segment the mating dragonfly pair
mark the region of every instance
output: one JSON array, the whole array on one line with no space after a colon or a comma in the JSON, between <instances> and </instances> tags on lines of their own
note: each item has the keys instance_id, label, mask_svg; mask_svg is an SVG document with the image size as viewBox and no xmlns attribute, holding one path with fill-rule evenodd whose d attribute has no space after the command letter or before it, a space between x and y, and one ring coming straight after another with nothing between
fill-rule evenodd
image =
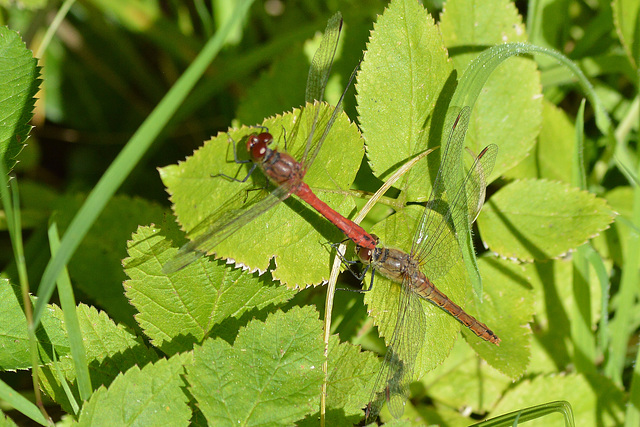
<instances>
[{"instance_id":1,"label":"mating dragonfly pair","mask_svg":"<svg viewBox=\"0 0 640 427\"><path fill-rule=\"evenodd\" d=\"M456 169L441 167L451 161L450 157L461 151L469 120L470 110L467 106L461 110L454 121L431 192L415 232L410 253L384 246L377 237L337 212L317 197L304 181L305 174L314 161L340 110L346 89L322 131L320 138L313 138L318 126L319 108L311 114L311 131L299 160L287 153L270 148L274 137L267 131L249 136L245 145L253 165L249 174L258 166L276 188L271 194L247 210L220 217L215 212L190 231L195 238L183 246L163 268L166 273L172 273L185 267L203 254L213 252L216 246L239 229L293 194L302 199L339 228L356 246L356 253L360 261L372 270L371 280L373 285L373 273L377 272L402 285L396 324L383 365L377 379L366 410L367 420L373 420L386 400L393 416L398 417L402 415L405 403L409 396L409 385L413 378L413 367L424 337L423 327L411 328L406 325L421 325L425 316L419 299L423 298L443 309L484 340L499 345L500 339L484 324L467 313L433 285L436 280L445 275L456 261L451 255L460 253L456 239L451 237L460 221L474 221L484 201L486 182L495 162L497 147L490 144L479 153L466 176L455 191L447 191L445 183L451 182ZM341 16L337 15L330 20L321 44L313 59L307 87L307 101L321 100L332 66L342 24ZM422 331L422 336L411 336L406 332L415 329ZM447 207L439 212L433 207L444 202ZM234 143L234 159L239 163L236 148ZM347 86L351 84L356 72L356 66Z\"/></svg>"}]
</instances>

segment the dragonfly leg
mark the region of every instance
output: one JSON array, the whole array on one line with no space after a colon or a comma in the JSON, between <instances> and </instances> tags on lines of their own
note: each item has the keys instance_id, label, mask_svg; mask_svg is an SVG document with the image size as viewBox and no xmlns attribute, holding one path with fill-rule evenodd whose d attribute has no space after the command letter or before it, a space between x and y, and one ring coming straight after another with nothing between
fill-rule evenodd
<instances>
[{"instance_id":1,"label":"dragonfly leg","mask_svg":"<svg viewBox=\"0 0 640 427\"><path fill-rule=\"evenodd\" d=\"M241 180L222 173L211 175L211 177L218 177L220 176L228 179L232 181L243 183L246 182L257 166L257 163L253 163L253 164L247 175ZM234 161L237 164L244 164L252 162L248 159L242 160L238 158L237 148L237 144L235 140L229 136L229 140L231 141L233 149ZM257 126L255 127L266 129L265 127L261 126Z\"/></svg>"},{"instance_id":2,"label":"dragonfly leg","mask_svg":"<svg viewBox=\"0 0 640 427\"><path fill-rule=\"evenodd\" d=\"M338 243L330 243L328 242L329 245L335 249L337 254L341 261L354 276L355 277L359 279L357 280L362 280L362 274L358 274L358 273L352 270L351 266L360 262L346 259L343 254L339 252L338 247L340 244L344 243L347 239L345 241Z\"/></svg>"},{"instance_id":3,"label":"dragonfly leg","mask_svg":"<svg viewBox=\"0 0 640 427\"><path fill-rule=\"evenodd\" d=\"M286 130L283 125L282 128L284 141L285 151L287 151L287 141Z\"/></svg>"},{"instance_id":4,"label":"dragonfly leg","mask_svg":"<svg viewBox=\"0 0 640 427\"><path fill-rule=\"evenodd\" d=\"M243 183L246 182L256 168L258 163L254 163L249 171L245 177L241 180L234 177L232 177L223 173L215 174L216 175L213 174L209 175L213 178L219 177L223 177L235 182ZM236 163L246 163L249 161L240 161Z\"/></svg>"},{"instance_id":5,"label":"dragonfly leg","mask_svg":"<svg viewBox=\"0 0 640 427\"><path fill-rule=\"evenodd\" d=\"M343 254L338 251L338 246L342 243L350 239L346 239L342 242L338 243L327 243L335 249L337 254L341 261L347 268L347 269L357 280L362 281L364 278L370 266L367 266L363 272L359 273L353 270L352 267L355 264L359 263L359 261L354 261L346 259ZM341 290L360 293L363 292L367 292L364 290L351 289L343 288L338 288L335 290Z\"/></svg>"},{"instance_id":6,"label":"dragonfly leg","mask_svg":"<svg viewBox=\"0 0 640 427\"><path fill-rule=\"evenodd\" d=\"M269 131L268 127L261 125L254 125L256 126L252 126L252 128L256 128L260 129L264 132L269 132Z\"/></svg>"},{"instance_id":7,"label":"dragonfly leg","mask_svg":"<svg viewBox=\"0 0 640 427\"><path fill-rule=\"evenodd\" d=\"M370 286L366 289L356 289L338 288L335 290L340 290L359 293L365 293L371 291L373 284L373 278L375 273L375 269L371 269L372 274L371 277ZM358 280L363 281L367 272L372 265L367 265L362 273L358 274L348 267L348 269Z\"/></svg>"},{"instance_id":8,"label":"dragonfly leg","mask_svg":"<svg viewBox=\"0 0 640 427\"><path fill-rule=\"evenodd\" d=\"M366 275L371 265L367 265L363 271L359 273L353 270L352 266L357 263L359 263L358 261L354 261L348 260L341 254L338 251L337 253L342 263L346 266L348 271L359 281L364 281ZM347 291L352 292L363 293L367 292L371 290L373 285L373 276L375 272L375 269L372 269L372 277L370 285L368 289L358 289L338 288L335 290Z\"/></svg>"}]
</instances>

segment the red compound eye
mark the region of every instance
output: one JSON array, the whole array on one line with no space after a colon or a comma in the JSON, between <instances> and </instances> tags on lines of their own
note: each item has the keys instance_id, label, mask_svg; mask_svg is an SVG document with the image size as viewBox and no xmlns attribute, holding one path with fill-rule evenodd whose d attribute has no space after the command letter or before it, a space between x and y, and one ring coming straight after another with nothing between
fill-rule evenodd
<instances>
[{"instance_id":1,"label":"red compound eye","mask_svg":"<svg viewBox=\"0 0 640 427\"><path fill-rule=\"evenodd\" d=\"M247 149L253 161L258 161L262 159L267 151L267 146L272 142L273 138L271 134L267 132L263 132L257 135L251 135L247 141Z\"/></svg>"}]
</instances>

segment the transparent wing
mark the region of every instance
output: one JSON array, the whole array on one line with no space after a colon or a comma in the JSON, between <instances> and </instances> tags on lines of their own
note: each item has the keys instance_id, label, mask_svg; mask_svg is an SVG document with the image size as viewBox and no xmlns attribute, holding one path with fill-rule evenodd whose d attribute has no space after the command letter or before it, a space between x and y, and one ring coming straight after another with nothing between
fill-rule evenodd
<instances>
[{"instance_id":1,"label":"transparent wing","mask_svg":"<svg viewBox=\"0 0 640 427\"><path fill-rule=\"evenodd\" d=\"M316 100L323 100L324 92L330 74L334 59L343 22L340 11L329 19L320 45L314 55L310 68L308 76L305 97L305 102L310 103Z\"/></svg>"},{"instance_id":2,"label":"transparent wing","mask_svg":"<svg viewBox=\"0 0 640 427\"><path fill-rule=\"evenodd\" d=\"M321 42L313 58L309 71L305 96L306 109L315 109L312 111L307 111L307 117L309 133L307 138L307 142L304 146L304 151L295 156L300 162L306 164L307 166L311 164L315 158L314 152L317 152L323 142L318 138L314 139L315 131L318 127L318 123L320 107L316 101L322 101L324 96L324 92L331 70L337 48L343 21L340 13L336 13L328 22ZM330 128L330 124L324 129Z\"/></svg>"},{"instance_id":3,"label":"transparent wing","mask_svg":"<svg viewBox=\"0 0 640 427\"><path fill-rule=\"evenodd\" d=\"M472 224L477 218L484 203L486 195L486 190L488 179L496 160L498 149L495 144L491 144L486 147L475 157L474 162L465 179L464 184L468 206L468 215L469 223Z\"/></svg>"},{"instance_id":4,"label":"transparent wing","mask_svg":"<svg viewBox=\"0 0 640 427\"><path fill-rule=\"evenodd\" d=\"M422 265L422 269L431 280L436 280L447 272L460 256L458 241L455 237L455 230L460 229L460 224L475 219L484 200L486 180L493 168L497 154L497 146L493 144L489 145L478 155L466 176L461 181L458 177L459 168L455 164L458 159L453 157L461 153L470 115L470 108L465 106L455 118L434 184L423 214L418 224L412 246L411 255Z\"/></svg>"},{"instance_id":5,"label":"transparent wing","mask_svg":"<svg viewBox=\"0 0 640 427\"><path fill-rule=\"evenodd\" d=\"M307 111L308 130L310 129L304 150L299 156L295 156L302 164L305 172L314 161L321 147L338 115L342 110L342 102L355 76L360 64L355 67L343 92L331 116L327 119L320 117L321 106L317 101L323 101L324 92L332 67L342 25L342 16L338 13L329 20L320 46L314 56L307 81L306 100L308 108L314 108L313 112ZM316 135L317 129L323 129L322 134Z\"/></svg>"},{"instance_id":6,"label":"transparent wing","mask_svg":"<svg viewBox=\"0 0 640 427\"><path fill-rule=\"evenodd\" d=\"M389 410L395 418L399 418L404 412L404 406L410 394L409 387L414 378L414 367L417 355L422 347L426 331L425 326L426 320L422 305L417 295L411 291L407 283L403 282L399 300L397 320L391 341L388 347L386 356L375 383L366 412L366 423L372 422L377 416L385 401L387 401Z\"/></svg>"},{"instance_id":7,"label":"transparent wing","mask_svg":"<svg viewBox=\"0 0 640 427\"><path fill-rule=\"evenodd\" d=\"M229 210L229 202L201 222L187 234L192 240L181 247L176 255L163 266L163 273L169 274L177 271L187 266L203 255L210 254L217 245L241 228L289 196L291 191L288 186L280 186L266 196L257 195L248 201L242 209ZM232 200L242 197L246 197L246 191L242 190Z\"/></svg>"}]
</instances>

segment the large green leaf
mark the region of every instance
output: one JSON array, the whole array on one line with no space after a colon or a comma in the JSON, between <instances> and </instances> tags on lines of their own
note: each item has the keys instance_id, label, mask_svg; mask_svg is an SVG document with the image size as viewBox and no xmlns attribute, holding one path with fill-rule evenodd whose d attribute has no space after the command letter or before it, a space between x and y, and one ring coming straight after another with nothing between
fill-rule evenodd
<instances>
[{"instance_id":1,"label":"large green leaf","mask_svg":"<svg viewBox=\"0 0 640 427\"><path fill-rule=\"evenodd\" d=\"M338 336L333 334L329 341L325 425L334 426L353 426L361 421L373 387L373 383L380 368L380 363L377 357L371 352L364 352L361 348L350 343L340 343ZM297 426L317 426L321 414L317 412L308 416L303 420L295 422Z\"/></svg>"},{"instance_id":2,"label":"large green leaf","mask_svg":"<svg viewBox=\"0 0 640 427\"><path fill-rule=\"evenodd\" d=\"M453 408L467 407L476 413L486 412L495 405L507 388L512 384L512 380L507 376L499 372L487 364L480 361L475 353L463 340L458 340L454 346L449 356L444 363L425 375L421 381L430 398ZM416 408L422 413L422 408ZM466 425L472 421L468 420Z\"/></svg>"},{"instance_id":3,"label":"large green leaf","mask_svg":"<svg viewBox=\"0 0 640 427\"><path fill-rule=\"evenodd\" d=\"M481 305L477 303L473 295L469 295L467 307L468 312L485 322L497 335L501 339L500 348L496 349L479 338L466 328L462 328L462 333L475 351L493 367L515 380L525 374L531 355L532 332L529 324L533 321L534 309L534 296L529 283L534 272L532 265L520 265L497 258L487 257L480 257L478 262L484 285L484 292Z\"/></svg>"},{"instance_id":4,"label":"large green leaf","mask_svg":"<svg viewBox=\"0 0 640 427\"><path fill-rule=\"evenodd\" d=\"M214 248L217 257L230 258L251 269L267 270L272 258L276 259L276 269L272 271L275 278L292 287L319 283L329 277L330 253L322 244L343 240L343 236L335 227L305 204L294 197L290 197L241 228ZM255 190L255 186L266 188L266 178L257 170L245 184L214 175L222 173L242 179L248 169L234 163L232 141L244 142L247 135L257 132L255 128L244 127L218 136L207 142L184 162L160 169L161 177L171 196L174 211L183 229L187 231L207 229L206 225L216 219L242 212L265 197L270 190ZM362 158L362 142L356 128L342 112L337 118L320 151L304 180L326 203L343 215L348 215L354 207L352 200L336 191L350 188ZM334 111L333 107L322 103L313 105L307 104L308 108L265 120L262 125L273 130L278 147L293 153L304 151L315 113L319 119L312 140L317 141ZM247 159L246 151L238 145L239 157Z\"/></svg>"},{"instance_id":5,"label":"large green leaf","mask_svg":"<svg viewBox=\"0 0 640 427\"><path fill-rule=\"evenodd\" d=\"M18 33L2 25L0 29L0 123L0 160L4 162L6 172L10 171L16 163L16 158L24 146L31 127L30 122L40 80L38 79L39 69L31 51L27 50ZM5 179L1 181L4 186Z\"/></svg>"},{"instance_id":6,"label":"large green leaf","mask_svg":"<svg viewBox=\"0 0 640 427\"><path fill-rule=\"evenodd\" d=\"M460 323L444 311L425 300L420 299L420 303L425 314L424 324L420 323L417 318L411 317L405 320L405 332L409 340L418 340L423 336L422 348L415 363L415 374L418 379L426 372L441 364L448 354L460 330ZM374 278L374 284L370 292L365 293L365 301L381 336L385 337L388 345L395 329L399 310L405 307L399 307L401 289L401 285L383 277L379 272ZM406 215L395 215L376 225L372 231L379 236L387 247L410 248L417 217L423 212L424 208L408 207L405 211ZM462 304L469 282L466 278L462 259L459 254L442 255L457 257L448 273L434 282L435 286L456 303ZM369 286L370 275L366 276L365 288ZM455 239L450 233L446 238Z\"/></svg>"},{"instance_id":7,"label":"large green leaf","mask_svg":"<svg viewBox=\"0 0 640 427\"><path fill-rule=\"evenodd\" d=\"M558 257L577 247L609 226L615 215L603 199L597 198L592 194L562 183L539 180L524 180L514 182L506 186L492 196L478 218L478 225L484 240L491 250L502 256L526 261L541 260Z\"/></svg>"},{"instance_id":8,"label":"large green leaf","mask_svg":"<svg viewBox=\"0 0 640 427\"><path fill-rule=\"evenodd\" d=\"M448 58L439 32L431 16L419 3L412 0L397 0L392 2L374 25L357 83L358 94L357 98L360 123L367 147L367 155L372 171L383 180L409 159L424 150L439 145L447 106L446 101L453 88L451 63ZM429 162L431 167L425 161L406 174L399 186L406 191L406 200L426 200L439 163L436 159Z\"/></svg>"},{"instance_id":9,"label":"large green leaf","mask_svg":"<svg viewBox=\"0 0 640 427\"><path fill-rule=\"evenodd\" d=\"M571 165L575 141L575 127L564 111L545 100L543 104L542 119L542 128L539 135L536 147L529 156L504 175L508 178L540 178L563 181L567 183L571 183Z\"/></svg>"},{"instance_id":10,"label":"large green leaf","mask_svg":"<svg viewBox=\"0 0 640 427\"><path fill-rule=\"evenodd\" d=\"M192 348L194 343L200 342L214 327L224 321L237 320L244 315L256 316L256 311L268 306L281 304L294 295L294 291L270 281L268 275L249 274L220 261L201 259L171 277L162 274L162 265L175 254L176 249L172 248L161 231L153 227L140 227L128 245L130 257L124 260L125 272L131 279L125 282L126 295L138 312L135 317L138 323L153 344L167 354L172 354Z\"/></svg>"},{"instance_id":11,"label":"large green leaf","mask_svg":"<svg viewBox=\"0 0 640 427\"><path fill-rule=\"evenodd\" d=\"M170 425L175 426L188 425L191 417L191 410L188 405L188 398L184 390L185 384L182 374L185 366L192 362L193 355L189 353L184 353L168 359L162 359L154 364L149 364L141 369L137 366L132 367L123 374L119 375L108 388L100 387L83 407L78 423L81 426L110 425L137 425L141 426L160 425Z\"/></svg>"},{"instance_id":12,"label":"large green leaf","mask_svg":"<svg viewBox=\"0 0 640 427\"><path fill-rule=\"evenodd\" d=\"M208 340L194 352L194 365L187 368L186 378L190 385L189 390L210 425L292 425L296 421L317 410L323 376L321 366L324 359L321 326L313 307L292 308L288 313L277 312L269 316L264 323L257 320L250 322L239 334L233 346L220 339Z\"/></svg>"},{"instance_id":13,"label":"large green leaf","mask_svg":"<svg viewBox=\"0 0 640 427\"><path fill-rule=\"evenodd\" d=\"M572 315L575 310L576 300L573 285L575 272L572 260L555 260L534 264L528 282L535 289L533 302L536 315L534 328L537 332L532 354L532 360L529 373L549 373L566 367L571 363L573 354L577 350L572 347L571 338L571 327ZM591 319L591 328L595 329L602 314L602 291L599 283L594 277L587 281L590 285L588 298L591 304L591 312L583 317Z\"/></svg>"},{"instance_id":14,"label":"large green leaf","mask_svg":"<svg viewBox=\"0 0 640 427\"><path fill-rule=\"evenodd\" d=\"M332 336L329 343L328 364L327 407L327 425L355 425L364 417L363 409L367 404L373 387L373 383L380 368L380 364L377 358L370 352L362 352L359 346L355 346L349 343L339 343L338 336ZM311 417L311 422L318 418Z\"/></svg>"}]
</instances>

